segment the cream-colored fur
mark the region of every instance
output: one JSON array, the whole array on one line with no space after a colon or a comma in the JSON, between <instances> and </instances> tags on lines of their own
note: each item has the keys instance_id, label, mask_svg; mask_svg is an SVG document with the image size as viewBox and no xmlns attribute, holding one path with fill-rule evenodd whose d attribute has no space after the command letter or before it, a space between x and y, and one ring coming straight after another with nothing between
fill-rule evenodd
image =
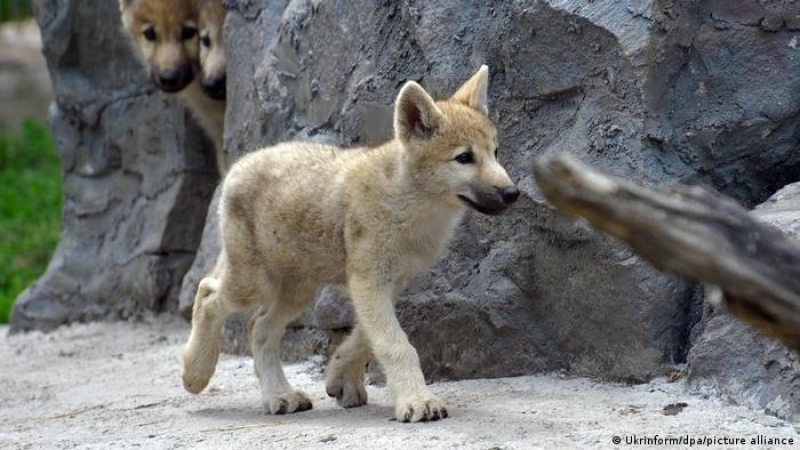
<instances>
[{"instance_id":1,"label":"cream-colored fur","mask_svg":"<svg viewBox=\"0 0 800 450\"><path fill-rule=\"evenodd\" d=\"M224 38L223 27L227 13L221 0L202 0L199 19L200 31L200 64L202 71L201 84L209 96L215 99L225 99L226 69L226 55L224 45Z\"/></svg>"},{"instance_id":2,"label":"cream-colored fur","mask_svg":"<svg viewBox=\"0 0 800 450\"><path fill-rule=\"evenodd\" d=\"M217 9L220 5L209 4L210 0L189 0L119 0L123 25L130 35L139 56L145 65L152 81L160 89L166 92L179 94L215 146L217 164L221 175L226 172L227 166L223 143L225 101L211 98L204 91L201 85L200 66L200 27L201 12L207 9ZM222 24L210 21L224 21L224 15L216 13L201 15L208 21L201 25L207 28L221 28ZM215 58L213 70L219 71L219 58ZM224 72L224 55L221 68Z\"/></svg>"},{"instance_id":3,"label":"cream-colored fur","mask_svg":"<svg viewBox=\"0 0 800 450\"><path fill-rule=\"evenodd\" d=\"M201 0L199 20L200 32L200 51L199 55L201 72L199 83L205 95L194 93L187 95L187 102L202 126L213 140L217 151L217 161L220 174L224 175L228 169L227 156L225 152L223 139L224 129L224 119L226 103L226 56L225 52L223 27L226 16L226 11L222 4L222 0Z\"/></svg>"},{"instance_id":4,"label":"cream-colored fur","mask_svg":"<svg viewBox=\"0 0 800 450\"><path fill-rule=\"evenodd\" d=\"M402 421L434 420L448 416L446 406L426 387L416 351L410 344L395 315L394 302L407 279L436 261L468 206L489 214L500 213L516 200L519 192L496 158L496 129L485 115L488 69L485 65L451 97L436 103L418 84L408 81L399 94L395 106L395 138L380 147L345 150L313 143L289 142L246 155L233 166L223 184L220 212L223 249L214 271L201 281L194 305L191 334L184 350L183 379L186 390L196 394L204 390L214 372L219 352L218 342L226 315L250 307L260 307L250 324L250 339L265 410L279 414L311 409L311 400L286 380L280 362L279 347L286 325L304 311L324 284L346 285L358 319L351 336L338 348L327 369L326 389L344 407L361 406L368 400L364 384L365 367L372 354L381 362L396 400L396 418Z\"/></svg>"},{"instance_id":5,"label":"cream-colored fur","mask_svg":"<svg viewBox=\"0 0 800 450\"><path fill-rule=\"evenodd\" d=\"M217 167L221 178L224 177L228 170L227 155L225 151L223 138L224 134L224 125L226 101L214 99L208 96L201 86L201 80L197 78L192 82L179 95L189 108L193 116L214 144Z\"/></svg>"}]
</instances>

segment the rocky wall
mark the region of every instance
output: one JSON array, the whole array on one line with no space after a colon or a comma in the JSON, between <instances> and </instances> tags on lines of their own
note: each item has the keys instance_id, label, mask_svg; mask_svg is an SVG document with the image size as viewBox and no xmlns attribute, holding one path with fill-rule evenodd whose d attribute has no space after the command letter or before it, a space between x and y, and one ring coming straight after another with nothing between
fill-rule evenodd
<instances>
[{"instance_id":1,"label":"rocky wall","mask_svg":"<svg viewBox=\"0 0 800 450\"><path fill-rule=\"evenodd\" d=\"M217 181L210 147L175 96L166 95L155 89L133 54L120 22L118 3L83 0L39 0L34 7L42 35L44 50L57 99L50 107L49 121L63 169L64 194L62 238L45 274L18 298L12 313L11 330L46 329L76 321L128 319L149 311L176 311L182 278L192 263L202 234L207 206Z\"/></svg>"}]
</instances>

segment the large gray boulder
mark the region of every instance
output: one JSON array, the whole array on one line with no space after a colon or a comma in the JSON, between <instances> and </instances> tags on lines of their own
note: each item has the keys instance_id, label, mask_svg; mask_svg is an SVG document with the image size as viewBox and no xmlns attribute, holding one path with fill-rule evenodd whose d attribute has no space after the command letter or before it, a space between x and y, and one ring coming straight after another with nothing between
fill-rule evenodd
<instances>
[{"instance_id":1,"label":"large gray boulder","mask_svg":"<svg viewBox=\"0 0 800 450\"><path fill-rule=\"evenodd\" d=\"M708 308L702 322L702 328L689 354L689 381L694 390L706 393L720 393L732 401L787 419L797 421L800 417L800 361L797 355L778 342L727 314ZM793 238L800 240L800 183L795 183L784 188L754 210L753 215L780 229ZM712 291L710 295L719 295L717 291Z\"/></svg>"},{"instance_id":2,"label":"large gray boulder","mask_svg":"<svg viewBox=\"0 0 800 450\"><path fill-rule=\"evenodd\" d=\"M208 202L216 184L213 161L201 131L188 118L176 96L167 96L154 89L131 50L120 26L118 2L95 2L87 0L37 1L36 16L41 29L46 58L57 98L50 108L50 123L63 167L64 187L63 228L61 241L45 274L18 298L12 313L11 330L48 329L74 321L130 318L147 311L176 311L181 280L191 264L201 236Z\"/></svg>"}]
</instances>

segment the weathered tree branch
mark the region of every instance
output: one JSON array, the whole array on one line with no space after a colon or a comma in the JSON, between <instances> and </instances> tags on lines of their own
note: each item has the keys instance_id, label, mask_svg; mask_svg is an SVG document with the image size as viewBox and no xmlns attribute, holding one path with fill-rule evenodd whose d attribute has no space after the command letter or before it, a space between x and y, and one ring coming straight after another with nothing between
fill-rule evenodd
<instances>
[{"instance_id":1,"label":"weathered tree branch","mask_svg":"<svg viewBox=\"0 0 800 450\"><path fill-rule=\"evenodd\" d=\"M795 349L800 351L800 245L772 227L757 220L742 207L718 193L701 188L678 185L659 191L650 190L625 181L607 177L594 171L566 155L551 155L538 158L534 164L534 172L537 182L548 201L564 212L586 218L597 228L610 234L630 245L635 252L661 270L689 279L719 286L723 293L723 300L730 312Z\"/></svg>"}]
</instances>

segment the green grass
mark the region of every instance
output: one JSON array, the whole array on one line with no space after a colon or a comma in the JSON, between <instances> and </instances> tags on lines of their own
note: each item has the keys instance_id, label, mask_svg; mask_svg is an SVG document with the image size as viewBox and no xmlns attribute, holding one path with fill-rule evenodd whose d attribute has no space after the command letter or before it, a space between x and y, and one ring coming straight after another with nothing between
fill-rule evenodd
<instances>
[{"instance_id":1,"label":"green grass","mask_svg":"<svg viewBox=\"0 0 800 450\"><path fill-rule=\"evenodd\" d=\"M61 224L62 185L60 165L47 126L41 122L26 121L17 134L12 134L0 127L0 323L7 323L14 300L27 286L43 273L58 242Z\"/></svg>"},{"instance_id":2,"label":"green grass","mask_svg":"<svg viewBox=\"0 0 800 450\"><path fill-rule=\"evenodd\" d=\"M30 17L32 12L30 0L0 0L0 22L9 21L15 21Z\"/></svg>"}]
</instances>

